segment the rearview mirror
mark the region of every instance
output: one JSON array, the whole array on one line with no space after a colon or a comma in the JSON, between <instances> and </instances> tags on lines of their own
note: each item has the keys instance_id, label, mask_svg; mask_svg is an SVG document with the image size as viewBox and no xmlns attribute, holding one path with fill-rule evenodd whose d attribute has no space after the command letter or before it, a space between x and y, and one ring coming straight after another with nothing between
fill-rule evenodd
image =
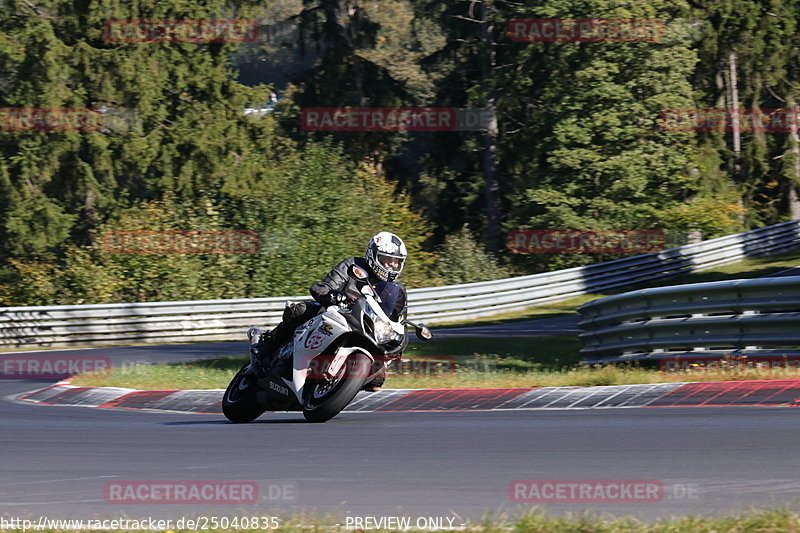
<instances>
[{"instance_id":1,"label":"rearview mirror","mask_svg":"<svg viewBox=\"0 0 800 533\"><path fill-rule=\"evenodd\" d=\"M431 340L432 334L429 328L421 324L417 324L407 319L403 321L403 325L414 327L416 335L419 339L424 341Z\"/></svg>"},{"instance_id":2,"label":"rearview mirror","mask_svg":"<svg viewBox=\"0 0 800 533\"><path fill-rule=\"evenodd\" d=\"M415 328L416 335L419 339L424 341L431 340L432 334L430 330L426 326L422 325L416 325Z\"/></svg>"}]
</instances>

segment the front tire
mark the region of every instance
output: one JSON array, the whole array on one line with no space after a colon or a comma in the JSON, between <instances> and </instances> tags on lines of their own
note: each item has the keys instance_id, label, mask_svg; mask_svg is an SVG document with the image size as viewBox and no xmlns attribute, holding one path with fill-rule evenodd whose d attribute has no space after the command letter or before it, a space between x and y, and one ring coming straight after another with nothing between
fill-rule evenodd
<instances>
[{"instance_id":1,"label":"front tire","mask_svg":"<svg viewBox=\"0 0 800 533\"><path fill-rule=\"evenodd\" d=\"M236 423L246 423L254 420L266 411L257 401L256 396L258 388L255 382L255 376L247 372L249 364L246 364L236 375L228 386L223 397L222 404L223 413L229 421Z\"/></svg>"},{"instance_id":2,"label":"front tire","mask_svg":"<svg viewBox=\"0 0 800 533\"><path fill-rule=\"evenodd\" d=\"M338 414L350 403L359 391L368 376L372 361L369 357L362 353L356 352L349 356L338 376L332 380L314 380L309 394L305 402L303 413L307 421L316 423L325 422Z\"/></svg>"}]
</instances>

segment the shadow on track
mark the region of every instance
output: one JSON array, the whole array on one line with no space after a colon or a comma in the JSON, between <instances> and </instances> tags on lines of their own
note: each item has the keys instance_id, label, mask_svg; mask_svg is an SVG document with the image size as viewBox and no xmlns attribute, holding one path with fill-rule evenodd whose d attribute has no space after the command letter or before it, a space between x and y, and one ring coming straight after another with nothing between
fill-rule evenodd
<instances>
[{"instance_id":1,"label":"shadow on track","mask_svg":"<svg viewBox=\"0 0 800 533\"><path fill-rule=\"evenodd\" d=\"M305 424L310 424L305 419L300 418L298 419L270 419L258 420L245 424L235 424L225 419L220 420L192 421L165 422L161 425L175 425L179 426L192 425L231 425L244 426L258 424L292 424L296 423Z\"/></svg>"}]
</instances>

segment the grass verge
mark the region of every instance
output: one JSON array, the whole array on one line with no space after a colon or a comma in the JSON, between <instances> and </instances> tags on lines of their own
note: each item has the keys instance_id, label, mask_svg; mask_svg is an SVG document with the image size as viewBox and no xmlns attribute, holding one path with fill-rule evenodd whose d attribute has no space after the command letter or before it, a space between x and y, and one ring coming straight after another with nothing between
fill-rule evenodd
<instances>
[{"instance_id":1,"label":"grass verge","mask_svg":"<svg viewBox=\"0 0 800 533\"><path fill-rule=\"evenodd\" d=\"M405 356L414 361L448 358L447 362L439 365L403 365L387 379L386 388L486 388L611 385L670 382L800 378L800 371L792 368L747 368L733 365L729 368L697 368L685 371L667 373L656 370L628 366L578 367L580 343L575 335L558 335L549 337L491 339L482 337L443 339L409 345ZM110 374L75 376L73 384L85 386L110 386L149 389L225 388L246 359L245 355L171 365L139 366L116 369ZM775 256L751 259L636 287L658 286L760 277L796 266L800 261L800 250ZM460 326L493 324L573 313L578 305L604 295L592 294L530 308L523 311L494 316L491 320L451 323Z\"/></svg>"},{"instance_id":2,"label":"grass verge","mask_svg":"<svg viewBox=\"0 0 800 533\"><path fill-rule=\"evenodd\" d=\"M460 327L481 326L514 322L525 320L541 319L568 314L573 314L577 312L577 308L582 304L608 295L609 294L586 294L555 302L536 305L522 310L499 313L487 318L461 321L447 322L437 323L433 328L444 327Z\"/></svg>"},{"instance_id":3,"label":"grass verge","mask_svg":"<svg viewBox=\"0 0 800 533\"><path fill-rule=\"evenodd\" d=\"M750 279L766 276L796 266L800 263L800 249L782 254L759 258L749 258L739 262L710 268L706 270L680 275L673 278L661 279L655 281L622 288L604 293L596 293L583 295L557 302L534 306L520 311L515 311L494 315L486 320L471 320L443 323L436 326L461 327L495 324L549 317L574 313L581 304L613 294L645 288L736 279Z\"/></svg>"},{"instance_id":4,"label":"grass verge","mask_svg":"<svg viewBox=\"0 0 800 533\"><path fill-rule=\"evenodd\" d=\"M747 512L717 517L688 516L647 522L628 516L607 516L594 512L568 513L561 517L549 516L542 508L533 508L514 518L507 518L487 514L482 520L474 522L467 521L463 530L468 533L546 532L551 533L675 533L778 532L795 533L800 532L800 513L788 506L776 508L755 508ZM345 531L344 525L334 525L341 521L332 517L312 515L282 519L278 522L280 531L293 533ZM66 533L76 529L48 529L38 530L47 533ZM208 529L210 533L219 533L235 529ZM381 532L410 531L395 529L372 529ZM0 529L0 533L19 531L19 529ZM234 531L260 531L256 529L240 528ZM172 533L192 530L171 529ZM93 531L111 531L106 529L92 528ZM112 531L132 531L123 529L116 529Z\"/></svg>"},{"instance_id":5,"label":"grass verge","mask_svg":"<svg viewBox=\"0 0 800 533\"><path fill-rule=\"evenodd\" d=\"M642 284L604 293L587 294L565 300L533 306L523 310L497 314L485 319L458 321L436 324L436 327L463 327L498 324L526 320L538 319L575 313L578 307L582 304L611 294L644 288L735 279L750 279L764 276L800 265L800 249L778 255L760 258L751 258L735 263L711 268L703 271L686 274L646 284ZM33 351L40 351L42 347L2 347L0 352ZM97 348L91 344L86 346L70 346L68 349ZM148 345L132 343L128 346Z\"/></svg>"},{"instance_id":6,"label":"grass verge","mask_svg":"<svg viewBox=\"0 0 800 533\"><path fill-rule=\"evenodd\" d=\"M671 372L628 365L596 367L578 366L580 341L573 335L557 335L548 337L492 339L480 338L464 338L444 339L410 345L404 356L405 360L389 374L385 386L389 388L418 388L441 389L466 388L524 388L554 386L587 386L662 383L692 381L725 381L800 378L800 368L749 367L733 364ZM71 383L81 386L108 386L152 390L193 389L224 389L247 359L246 355L165 365L139 365L114 369L111 373L88 374L74 377Z\"/></svg>"}]
</instances>

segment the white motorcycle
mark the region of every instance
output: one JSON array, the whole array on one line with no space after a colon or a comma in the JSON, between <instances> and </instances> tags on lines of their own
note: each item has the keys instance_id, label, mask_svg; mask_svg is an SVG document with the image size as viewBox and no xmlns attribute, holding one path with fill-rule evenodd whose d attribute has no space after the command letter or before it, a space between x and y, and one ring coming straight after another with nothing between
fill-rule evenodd
<instances>
[{"instance_id":1,"label":"white motorcycle","mask_svg":"<svg viewBox=\"0 0 800 533\"><path fill-rule=\"evenodd\" d=\"M307 421L324 422L334 417L350 403L363 386L382 374L387 364L396 357L393 353L406 342L406 325L416 328L416 336L422 340L430 340L433 336L428 328L408 321L398 322L389 318L402 289L396 284L389 282L379 284L375 290L366 281L360 288L362 295L350 304L322 308L318 315L296 328L292 340L277 348L268 369L262 369L254 356L235 376L225 391L222 404L224 415L232 422L241 423L253 421L266 411L302 411ZM256 327L247 331L252 346L262 334Z\"/></svg>"}]
</instances>

